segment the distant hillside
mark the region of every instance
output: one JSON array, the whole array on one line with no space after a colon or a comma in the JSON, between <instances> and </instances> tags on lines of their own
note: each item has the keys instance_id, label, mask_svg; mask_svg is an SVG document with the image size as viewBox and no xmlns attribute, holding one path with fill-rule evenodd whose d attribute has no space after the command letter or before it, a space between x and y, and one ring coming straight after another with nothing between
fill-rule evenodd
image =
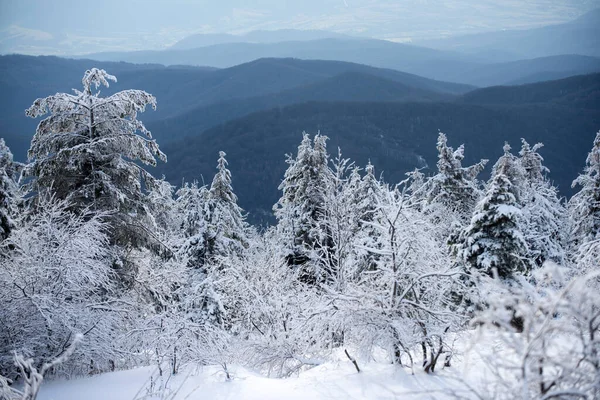
<instances>
[{"instance_id":1,"label":"distant hillside","mask_svg":"<svg viewBox=\"0 0 600 400\"><path fill-rule=\"evenodd\" d=\"M576 55L574 50L566 50L561 56L532 59L534 53L521 57L527 59L512 62L490 63L487 58L465 54L379 40L352 38L268 43L228 43L184 50L146 51L123 53L99 53L86 56L94 59L146 63L205 65L220 67L228 67L261 58L283 58L290 57L311 60L336 60L370 65L376 67L393 69L443 81L458 82L479 86L488 86L524 80L532 81L545 79L543 74L548 74L551 79L600 71L600 59Z\"/></svg>"},{"instance_id":2,"label":"distant hillside","mask_svg":"<svg viewBox=\"0 0 600 400\"><path fill-rule=\"evenodd\" d=\"M600 73L597 73L558 80L517 86L501 86L478 89L463 95L459 101L472 104L479 104L512 106L525 104L542 103L562 104L568 106L593 110L600 110Z\"/></svg>"},{"instance_id":3,"label":"distant hillside","mask_svg":"<svg viewBox=\"0 0 600 400\"><path fill-rule=\"evenodd\" d=\"M559 79L572 76L600 72L600 58L576 55L561 55L486 65L467 69L456 75L448 75L444 78L454 82L470 83L482 87L486 86L520 84Z\"/></svg>"},{"instance_id":4,"label":"distant hillside","mask_svg":"<svg viewBox=\"0 0 600 400\"><path fill-rule=\"evenodd\" d=\"M349 35L320 30L306 30L284 29L278 30L258 30L239 35L227 34L197 34L186 37L169 48L176 50L182 50L229 43L270 43L286 41L299 41L316 40L330 38L350 38Z\"/></svg>"},{"instance_id":5,"label":"distant hillside","mask_svg":"<svg viewBox=\"0 0 600 400\"><path fill-rule=\"evenodd\" d=\"M251 97L255 98L309 85L348 72L363 74L363 78L354 82L347 80L345 85L341 82L318 90L319 85L311 87L315 94L323 95L327 92L342 90L333 100L341 100L342 95L355 97L359 100L371 100L387 93L386 99L421 100L428 98L435 100L448 98L447 94L462 94L474 88L470 86L437 81L397 71L379 69L363 65L332 61L307 61L291 59L263 59L221 70L201 68L166 67L159 65L141 65L80 60L70 60L52 57L1 56L0 64L0 136L5 138L19 159L23 158L38 121L26 118L23 111L37 98L82 87L80 81L86 69L96 66L116 75L119 80L108 89L102 89L102 93L107 95L119 90L134 88L144 90L156 96L158 103L158 111L149 110L140 117L146 122L158 121L202 107ZM215 109L225 119L216 119L216 123L265 108L291 103L280 96L275 102L268 102L261 108L251 107L250 111L229 115ZM296 96L294 101L318 100L305 88L291 97ZM364 82L366 75L383 78L396 83L390 85L386 83L377 85L375 80L368 84ZM162 137L160 130L156 132L158 138L175 139L179 132L173 131ZM352 87L354 92L342 92Z\"/></svg>"},{"instance_id":6,"label":"distant hillside","mask_svg":"<svg viewBox=\"0 0 600 400\"><path fill-rule=\"evenodd\" d=\"M338 145L345 155L363 166L369 159L390 183L399 182L407 171L428 165L424 172L433 173L436 161L436 139L438 130L446 131L453 145L466 144L466 163L472 163L481 158L489 158L494 161L502 154L502 147L506 139L518 150L522 136L532 143L543 141L546 146L542 153L552 173L551 177L559 186L563 194L569 194L571 182L583 167L594 136L600 125L600 110L587 110L561 105L526 105L511 107L491 108L468 104L434 103L325 103L313 102L253 114L207 130L201 135L163 146L171 161L159 167L156 173L164 173L171 182L179 184L182 178L210 181L215 171L216 159L219 149L227 152L233 176L233 184L242 206L250 212L253 221L269 220L271 207L279 196L277 189L286 167L284 154L295 152L303 130L313 133L318 131L330 137L329 146L330 152L335 153Z\"/></svg>"},{"instance_id":7,"label":"distant hillside","mask_svg":"<svg viewBox=\"0 0 600 400\"><path fill-rule=\"evenodd\" d=\"M466 67L479 66L477 58L460 54L382 40L353 38L349 39L332 38L306 41L287 41L272 43L228 43L184 50L147 51L98 53L86 55L84 57L101 60L122 61L137 63L158 63L166 65L176 64L205 65L224 68L262 58L295 58L317 60L334 60L364 64L382 68L387 68L429 76L429 70L439 74L443 71L458 73Z\"/></svg>"},{"instance_id":8,"label":"distant hillside","mask_svg":"<svg viewBox=\"0 0 600 400\"><path fill-rule=\"evenodd\" d=\"M403 101L451 101L454 97L449 95L413 87L394 81L360 72L350 71L316 82L272 94L226 101L198 107L174 117L163 120L150 122L148 126L162 142L170 141L180 137L197 135L206 129L233 119L258 111L312 101L326 101L330 102L341 101L353 102L380 101L394 102Z\"/></svg>"},{"instance_id":9,"label":"distant hillside","mask_svg":"<svg viewBox=\"0 0 600 400\"><path fill-rule=\"evenodd\" d=\"M440 49L456 51L474 55L493 52L503 54L513 60L525 58L534 58L565 54L576 54L600 57L600 8L590 12L571 22L533 29L521 30L510 30L453 37L441 40L421 41L419 45Z\"/></svg>"}]
</instances>

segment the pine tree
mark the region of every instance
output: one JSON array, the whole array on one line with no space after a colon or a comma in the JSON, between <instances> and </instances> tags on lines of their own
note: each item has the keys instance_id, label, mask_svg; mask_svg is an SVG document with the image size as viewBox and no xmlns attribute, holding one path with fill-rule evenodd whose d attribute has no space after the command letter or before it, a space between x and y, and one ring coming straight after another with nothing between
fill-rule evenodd
<instances>
[{"instance_id":1,"label":"pine tree","mask_svg":"<svg viewBox=\"0 0 600 400\"><path fill-rule=\"evenodd\" d=\"M530 268L530 264L527 258L528 249L521 229L520 220L522 216L514 191L513 184L506 174L512 170L512 157L503 157L496 165L493 176L487 188L485 196L477 205L469 226L461 233L459 243L454 246L460 262L464 263L468 270L472 269L491 276L497 274L500 278L509 279L516 274L526 273Z\"/></svg>"},{"instance_id":2,"label":"pine tree","mask_svg":"<svg viewBox=\"0 0 600 400\"><path fill-rule=\"evenodd\" d=\"M571 259L579 264L579 268L587 269L593 267L597 268L600 257L600 130L596 135L592 149L587 158L584 173L574 180L572 186L581 186L580 191L571 198L568 205L571 224L570 235L570 251Z\"/></svg>"},{"instance_id":3,"label":"pine tree","mask_svg":"<svg viewBox=\"0 0 600 400\"><path fill-rule=\"evenodd\" d=\"M26 115L33 118L51 114L39 123L28 153L30 163L27 169L27 175L33 178L29 186L31 194L49 191L59 199L66 199L78 210L84 210L90 207L95 210L113 212L109 218L112 241L124 245L144 246L151 236L149 224L142 221L148 214L143 188L150 188L154 183L154 177L139 165L156 165L156 158L166 161L166 157L161 151L142 122L137 119L137 114L145 110L146 106L156 107L156 98L141 90L125 90L104 98L92 91L103 85L109 87L109 80L116 81L115 77L99 69L93 68L86 71L82 80L83 91L77 91L73 94L60 93L44 98L37 99L30 108L26 110Z\"/></svg>"}]
</instances>

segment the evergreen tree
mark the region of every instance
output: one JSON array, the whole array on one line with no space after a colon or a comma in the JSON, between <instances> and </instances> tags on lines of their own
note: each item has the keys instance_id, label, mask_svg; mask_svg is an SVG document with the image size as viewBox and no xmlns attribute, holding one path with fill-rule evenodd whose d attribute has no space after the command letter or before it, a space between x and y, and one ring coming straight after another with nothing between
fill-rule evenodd
<instances>
[{"instance_id":1,"label":"evergreen tree","mask_svg":"<svg viewBox=\"0 0 600 400\"><path fill-rule=\"evenodd\" d=\"M227 167L228 164L225 158L226 153L220 150L217 170L208 193L206 207L208 217L207 221L208 241L206 251L208 259L218 256L227 256L233 254L241 255L244 250L248 245L247 228L242 210L237 203L237 196L234 194L231 183L231 174Z\"/></svg>"},{"instance_id":2,"label":"evergreen tree","mask_svg":"<svg viewBox=\"0 0 600 400\"><path fill-rule=\"evenodd\" d=\"M314 282L324 279L323 273L328 271L321 271L317 254L321 248L328 245L329 235L323 222L325 215L325 201L331 190L333 174L328 165L328 156L326 150L326 143L327 137L317 134L312 142L308 134L304 133L295 159L288 157L289 166L284 175L284 179L279 188L283 192L282 196L274 207L274 211L278 221L278 227L284 239L287 250L287 260L292 265L305 265L307 272L303 278L309 282ZM310 260L313 265L308 265Z\"/></svg>"},{"instance_id":3,"label":"evergreen tree","mask_svg":"<svg viewBox=\"0 0 600 400\"><path fill-rule=\"evenodd\" d=\"M115 77L99 69L93 68L86 71L82 80L83 91L77 91L73 94L60 93L44 98L37 99L30 108L26 110L26 115L33 118L51 114L39 123L28 153L30 163L27 169L27 175L33 178L29 186L31 194L49 191L59 199L67 199L78 211L90 207L95 210L112 212L109 218L112 242L124 245L145 246L151 237L148 233L151 229L149 221L144 222L148 214L146 199L143 188L152 188L156 179L139 165L156 165L156 157L166 162L166 158L142 122L137 119L137 114L145 110L146 106L156 107L156 98L141 90L125 90L103 98L93 91L102 85L109 87L109 80L116 81Z\"/></svg>"},{"instance_id":4,"label":"evergreen tree","mask_svg":"<svg viewBox=\"0 0 600 400\"><path fill-rule=\"evenodd\" d=\"M519 161L524 177L521 190L521 200L524 223L523 228L523 233L529 249L529 257L539 268L547 259L562 264L564 260L564 252L563 247L565 239L564 226L566 211L565 207L558 196L558 191L544 175L549 171L543 164L543 157L537 152L543 145L539 143L531 147L523 138Z\"/></svg>"},{"instance_id":5,"label":"evergreen tree","mask_svg":"<svg viewBox=\"0 0 600 400\"><path fill-rule=\"evenodd\" d=\"M206 261L206 251L208 244L208 215L207 204L209 192L206 186L199 187L197 182L193 182L192 184L186 183L177 191L176 208L178 216L179 232L181 239L179 246L179 252L180 256L186 263L188 267L196 269L203 267Z\"/></svg>"},{"instance_id":6,"label":"evergreen tree","mask_svg":"<svg viewBox=\"0 0 600 400\"><path fill-rule=\"evenodd\" d=\"M600 257L600 130L596 135L592 149L587 158L584 173L574 180L572 186L581 186L580 191L571 198L568 205L571 224L570 235L570 249L571 259L578 263L580 268L597 268Z\"/></svg>"},{"instance_id":7,"label":"evergreen tree","mask_svg":"<svg viewBox=\"0 0 600 400\"><path fill-rule=\"evenodd\" d=\"M385 192L389 190L375 177L374 166L369 162L365 168L365 175L358 183L353 197L356 204L355 218L357 219L357 231L354 239L357 274L365 270L372 270L376 268L377 262L380 258L378 252L383 245L380 239L381 233L375 224L378 220L378 215L387 198Z\"/></svg>"},{"instance_id":8,"label":"evergreen tree","mask_svg":"<svg viewBox=\"0 0 600 400\"><path fill-rule=\"evenodd\" d=\"M494 174L487 188L485 196L477 205L469 226L461 233L459 243L454 248L460 261L468 268L492 276L495 270L499 277L505 279L511 278L518 273L525 273L531 268L527 259L527 247L520 225L521 211L514 193L513 185L507 175L512 169L510 157L502 157L494 169Z\"/></svg>"},{"instance_id":9,"label":"evergreen tree","mask_svg":"<svg viewBox=\"0 0 600 400\"><path fill-rule=\"evenodd\" d=\"M520 159L511 153L511 147L506 141L503 147L503 155L498 160L492 168L492 177L502 173L511 183L511 191L515 198L519 207L523 207L523 202L521 198L527 184L527 172L523 167ZM532 157L530 156L525 160L529 162ZM500 168L503 172L498 171Z\"/></svg>"},{"instance_id":10,"label":"evergreen tree","mask_svg":"<svg viewBox=\"0 0 600 400\"><path fill-rule=\"evenodd\" d=\"M447 144L447 136L440 131L437 144L438 156L438 173L432 177L419 189L413 188L413 196L418 196L424 198L423 210L428 214L434 222L443 225L442 234L446 237L454 232L457 226L461 227L466 225L481 194L477 177L489 160L482 160L478 163L469 167L463 167L462 162L464 158L464 145L455 150Z\"/></svg>"},{"instance_id":11,"label":"evergreen tree","mask_svg":"<svg viewBox=\"0 0 600 400\"><path fill-rule=\"evenodd\" d=\"M0 138L0 241L6 238L14 227L14 223L12 217L17 197L17 189L16 176L21 166L13 161L13 156L9 149L5 144L4 139Z\"/></svg>"}]
</instances>

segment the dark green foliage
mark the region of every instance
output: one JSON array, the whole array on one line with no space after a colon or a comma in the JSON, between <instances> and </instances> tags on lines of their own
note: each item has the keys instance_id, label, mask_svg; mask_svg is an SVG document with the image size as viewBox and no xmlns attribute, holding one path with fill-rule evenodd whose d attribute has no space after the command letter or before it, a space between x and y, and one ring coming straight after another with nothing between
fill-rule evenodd
<instances>
[{"instance_id":1,"label":"dark green foliage","mask_svg":"<svg viewBox=\"0 0 600 400\"><path fill-rule=\"evenodd\" d=\"M470 224L463 232L456 247L459 263L463 263L468 271L473 269L490 276L505 279L513 278L517 274L527 273L530 267L527 257L527 246L524 239L519 222L521 215L517 200L513 194L513 184L507 176L506 171L510 163L510 159L504 159L501 167L496 170L484 197L477 206Z\"/></svg>"}]
</instances>

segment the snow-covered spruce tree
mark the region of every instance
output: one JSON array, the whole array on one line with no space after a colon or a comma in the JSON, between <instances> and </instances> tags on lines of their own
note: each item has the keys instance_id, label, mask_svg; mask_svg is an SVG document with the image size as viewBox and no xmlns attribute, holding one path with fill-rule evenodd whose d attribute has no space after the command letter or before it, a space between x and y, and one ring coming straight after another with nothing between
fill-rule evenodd
<instances>
[{"instance_id":1,"label":"snow-covered spruce tree","mask_svg":"<svg viewBox=\"0 0 600 400\"><path fill-rule=\"evenodd\" d=\"M326 143L327 137L317 134L314 138L314 144L309 135L304 133L295 159L289 156L287 161L289 166L279 187L282 192L282 196L274 207L275 216L278 220L278 226L287 249L287 258L290 265L301 266L304 272L301 276L304 281L313 283L326 281L330 279L332 271L328 271L329 265L323 265L317 252L328 246L329 235L323 223L325 199L331 186L333 172L328 168L328 155L326 151Z\"/></svg>"},{"instance_id":2,"label":"snow-covered spruce tree","mask_svg":"<svg viewBox=\"0 0 600 400\"><path fill-rule=\"evenodd\" d=\"M247 234L248 228L243 214L243 210L237 205L237 197L234 193L231 183L231 172L227 169L226 153L220 150L217 168L217 172L214 177L208 193L206 205L208 216L207 232L208 230L208 240L206 252L209 260L217 256L227 256L233 254L241 255L248 244Z\"/></svg>"},{"instance_id":3,"label":"snow-covered spruce tree","mask_svg":"<svg viewBox=\"0 0 600 400\"><path fill-rule=\"evenodd\" d=\"M38 98L26 112L27 116L34 118L51 114L39 123L28 153L30 163L26 170L26 175L33 178L28 186L31 193L37 194L49 191L59 199L67 199L75 210L84 210L90 207L95 210L112 212L109 217L111 241L121 245L148 246L152 238L148 224L145 219L148 213L144 189L154 185L154 178L139 165L156 165L156 158L166 161L166 157L161 151L142 122L137 119L137 114L145 110L146 106L156 107L156 98L142 90L125 90L104 98L94 91L103 85L108 87L108 80L116 81L115 77L99 69L93 68L86 71L82 80L83 91L74 90L74 94L59 93L45 98Z\"/></svg>"},{"instance_id":4,"label":"snow-covered spruce tree","mask_svg":"<svg viewBox=\"0 0 600 400\"><path fill-rule=\"evenodd\" d=\"M209 193L207 186L198 186L198 182L188 183L186 182L177 192L176 204L181 242L178 246L178 253L180 258L185 261L187 266L194 269L199 269L203 267L206 262L206 255L208 244L208 215L207 204Z\"/></svg>"},{"instance_id":5,"label":"snow-covered spruce tree","mask_svg":"<svg viewBox=\"0 0 600 400\"><path fill-rule=\"evenodd\" d=\"M573 181L573 186L581 186L580 191L571 198L568 204L569 215L571 224L569 246L570 259L576 263L578 269L590 270L598 268L598 260L600 260L600 130L596 135L592 149L587 158L583 174Z\"/></svg>"},{"instance_id":6,"label":"snow-covered spruce tree","mask_svg":"<svg viewBox=\"0 0 600 400\"><path fill-rule=\"evenodd\" d=\"M519 162L524 173L524 178L521 188L520 198L523 217L523 232L529 251L528 257L539 267L548 259L560 264L564 262L565 227L566 223L566 208L558 196L558 191L544 175L549 171L543 164L543 159L537 151L543 146L540 142L532 147L522 138L522 148L520 154Z\"/></svg>"},{"instance_id":7,"label":"snow-covered spruce tree","mask_svg":"<svg viewBox=\"0 0 600 400\"><path fill-rule=\"evenodd\" d=\"M17 174L21 167L19 164L14 162L12 154L2 138L0 138L0 241L6 238L14 227L13 217L18 196Z\"/></svg>"},{"instance_id":8,"label":"snow-covered spruce tree","mask_svg":"<svg viewBox=\"0 0 600 400\"><path fill-rule=\"evenodd\" d=\"M438 138L437 147L438 153L437 174L427 180L420 190L412 195L424 198L423 210L430 215L433 221L443 226L442 234L447 237L454 232L456 226L462 227L467 224L475 206L482 195L477 177L489 160L482 160L478 163L469 167L463 167L462 162L464 158L464 145L455 150L447 144L447 136L440 131Z\"/></svg>"},{"instance_id":9,"label":"snow-covered spruce tree","mask_svg":"<svg viewBox=\"0 0 600 400\"><path fill-rule=\"evenodd\" d=\"M361 273L365 270L373 270L380 256L378 250L382 245L380 238L381 232L375 227L374 223L377 219L380 208L384 202L385 192L389 190L375 177L374 166L369 162L365 168L365 174L355 187L352 199L356 205L355 215L351 217L357 220L358 229L354 234L354 241L355 273Z\"/></svg>"},{"instance_id":10,"label":"snow-covered spruce tree","mask_svg":"<svg viewBox=\"0 0 600 400\"><path fill-rule=\"evenodd\" d=\"M526 190L528 173L522 165L519 158L511 153L512 148L506 141L503 147L503 154L497 161L492 168L492 176L495 176L501 172L497 170L502 169L504 177L505 175L511 183L511 191L520 207L523 206L522 196L524 191Z\"/></svg>"},{"instance_id":11,"label":"snow-covered spruce tree","mask_svg":"<svg viewBox=\"0 0 600 400\"><path fill-rule=\"evenodd\" d=\"M188 318L197 323L207 323L223 328L227 322L223 317L223 309L219 302L218 294L215 290L214 284L220 274L222 259L235 256L242 258L249 246L251 231L244 218L242 210L237 204L237 198L231 186L231 174L227 167L226 155L222 150L219 154L217 170L210 188L198 188L196 184L180 189L178 202L183 212L183 240L178 253L188 267L188 284L184 289L184 306Z\"/></svg>"},{"instance_id":12,"label":"snow-covered spruce tree","mask_svg":"<svg viewBox=\"0 0 600 400\"><path fill-rule=\"evenodd\" d=\"M497 273L500 278L510 279L517 273L521 274L530 271L531 265L527 258L528 252L527 245L523 236L521 222L522 214L515 196L513 184L506 174L515 169L513 158L503 156L495 166L493 175L487 187L485 196L477 205L470 223L461 233L457 243L453 246L458 258L458 262L463 264L467 269L492 276Z\"/></svg>"}]
</instances>

